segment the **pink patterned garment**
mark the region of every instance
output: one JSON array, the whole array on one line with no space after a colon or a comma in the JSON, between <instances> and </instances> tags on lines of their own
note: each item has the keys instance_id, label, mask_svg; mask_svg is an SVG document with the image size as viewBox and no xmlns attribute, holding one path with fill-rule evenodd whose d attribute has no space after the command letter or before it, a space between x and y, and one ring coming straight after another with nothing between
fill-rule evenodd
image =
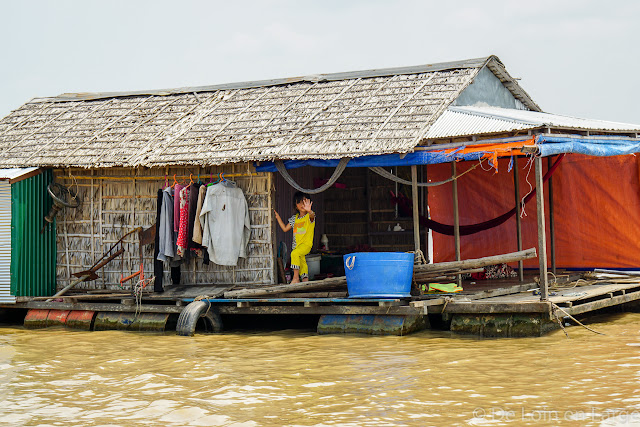
<instances>
[{"instance_id":1,"label":"pink patterned garment","mask_svg":"<svg viewBox=\"0 0 640 427\"><path fill-rule=\"evenodd\" d=\"M189 207L189 196L190 186L186 186L180 190L179 194L180 204L180 215L178 235L177 244L177 252L179 256L184 256L187 247L188 241L188 219L189 215L188 211Z\"/></svg>"}]
</instances>

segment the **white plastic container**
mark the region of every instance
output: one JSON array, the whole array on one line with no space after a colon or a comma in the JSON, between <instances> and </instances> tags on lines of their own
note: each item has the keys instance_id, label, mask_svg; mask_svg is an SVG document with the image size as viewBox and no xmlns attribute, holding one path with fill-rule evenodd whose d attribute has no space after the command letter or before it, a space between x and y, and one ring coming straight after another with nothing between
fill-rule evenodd
<instances>
[{"instance_id":1,"label":"white plastic container","mask_svg":"<svg viewBox=\"0 0 640 427\"><path fill-rule=\"evenodd\" d=\"M321 254L309 254L305 256L309 271L309 280L314 280L315 276L320 274L320 268Z\"/></svg>"}]
</instances>

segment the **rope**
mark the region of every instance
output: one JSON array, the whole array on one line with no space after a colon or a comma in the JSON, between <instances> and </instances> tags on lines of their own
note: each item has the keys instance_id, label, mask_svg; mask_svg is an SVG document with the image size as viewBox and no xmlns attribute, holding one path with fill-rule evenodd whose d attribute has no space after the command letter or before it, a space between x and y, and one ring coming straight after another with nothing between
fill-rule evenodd
<instances>
[{"instance_id":1,"label":"rope","mask_svg":"<svg viewBox=\"0 0 640 427\"><path fill-rule=\"evenodd\" d=\"M457 179L470 172L482 164L483 159L481 159L478 164L475 165L457 176L453 176L445 180L437 182L423 182L417 183L417 187L432 187L439 186ZM411 186L412 182L398 177L389 172L382 167L369 167L370 170L388 179L402 184Z\"/></svg>"},{"instance_id":2,"label":"rope","mask_svg":"<svg viewBox=\"0 0 640 427\"><path fill-rule=\"evenodd\" d=\"M530 183L529 178L530 173L533 166L535 157L531 156L529 159L525 168L527 168L527 173L525 177L525 179L530 188L530 190L528 194L521 198L521 211L519 214L521 218L525 217L527 216L526 212L525 207L527 201L526 198L528 195L533 193L534 189L533 185Z\"/></svg>"},{"instance_id":3,"label":"rope","mask_svg":"<svg viewBox=\"0 0 640 427\"><path fill-rule=\"evenodd\" d=\"M76 200L78 196L79 189L78 188L78 183L76 178L69 170L69 177L73 180L73 184L71 185L75 185L75 192L71 193L70 189L69 191L71 197L71 200Z\"/></svg>"},{"instance_id":4,"label":"rope","mask_svg":"<svg viewBox=\"0 0 640 427\"><path fill-rule=\"evenodd\" d=\"M505 222L512 216L516 214L517 207L514 207L513 209L493 219L479 223L459 226L460 234L462 236L473 234L482 231L499 226ZM431 219L420 216L420 224L429 228L437 233L454 236L454 226L437 222ZM392 193L392 201L397 204L407 216L411 216L413 210L411 202L412 200L400 193L396 194ZM555 171L564 157L564 154L560 154L553 165L548 169L543 178L543 182L547 181ZM533 188L523 199L523 205L535 196L537 188Z\"/></svg>"},{"instance_id":5,"label":"rope","mask_svg":"<svg viewBox=\"0 0 640 427\"><path fill-rule=\"evenodd\" d=\"M208 303L208 305L207 309L204 314L203 314L199 317L205 317L208 313L211 307L211 304L210 299L213 299L209 296L205 295L203 295L196 297L194 300L194 302L204 300Z\"/></svg>"},{"instance_id":6,"label":"rope","mask_svg":"<svg viewBox=\"0 0 640 427\"><path fill-rule=\"evenodd\" d=\"M133 292L135 299L136 307L135 311L134 318L137 318L141 311L143 289L151 282L155 281L155 276L154 276L140 280L135 284L133 288Z\"/></svg>"},{"instance_id":7,"label":"rope","mask_svg":"<svg viewBox=\"0 0 640 427\"><path fill-rule=\"evenodd\" d=\"M570 338L566 330L562 321L562 320L558 314L556 309L554 305L552 303L552 313L555 318L556 321L559 325L564 333L566 337L566 338Z\"/></svg>"},{"instance_id":8,"label":"rope","mask_svg":"<svg viewBox=\"0 0 640 427\"><path fill-rule=\"evenodd\" d=\"M418 249L414 251L409 251L406 253L413 253L414 255L414 264L426 264L428 263L423 253L420 249Z\"/></svg>"},{"instance_id":9,"label":"rope","mask_svg":"<svg viewBox=\"0 0 640 427\"><path fill-rule=\"evenodd\" d=\"M299 191L309 194L316 194L324 191L332 186L337 180L343 172L347 164L350 160L350 158L342 158L327 183L318 188L314 189L305 189L298 185L288 173L286 169L282 160L275 160L274 163L276 167L285 180L294 188Z\"/></svg>"},{"instance_id":10,"label":"rope","mask_svg":"<svg viewBox=\"0 0 640 427\"><path fill-rule=\"evenodd\" d=\"M568 317L579 325L588 330L594 333L602 335L606 335L606 334L596 331L586 326L572 316L563 309L552 302L549 303L552 305L552 309L554 310L556 309L561 311Z\"/></svg>"}]
</instances>

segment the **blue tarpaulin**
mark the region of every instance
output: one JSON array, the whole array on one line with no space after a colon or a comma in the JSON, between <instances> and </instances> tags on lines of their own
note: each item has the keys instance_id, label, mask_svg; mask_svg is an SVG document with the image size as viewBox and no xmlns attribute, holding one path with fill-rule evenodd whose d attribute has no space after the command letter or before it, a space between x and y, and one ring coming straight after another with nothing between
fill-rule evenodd
<instances>
[{"instance_id":1,"label":"blue tarpaulin","mask_svg":"<svg viewBox=\"0 0 640 427\"><path fill-rule=\"evenodd\" d=\"M450 162L454 160L477 160L481 158L484 153L459 154L453 153L446 154L442 151L418 151L420 152L409 153L405 155L395 154L357 157L352 159L348 162L347 167L376 167L405 166L425 164L434 164ZM331 159L327 160L313 159L306 160L292 160L284 161L285 169L293 169L305 166L326 167L330 167L335 168L341 159ZM276 172L277 168L273 162L265 162L255 168L257 172Z\"/></svg>"},{"instance_id":2,"label":"blue tarpaulin","mask_svg":"<svg viewBox=\"0 0 640 427\"><path fill-rule=\"evenodd\" d=\"M577 153L595 156L608 156L623 155L640 152L640 139L631 137L587 137L579 135L539 135L534 138L542 157L567 153ZM447 153L441 150L435 151L419 151L403 155L399 154L376 155L357 157L350 160L346 167L380 167L403 166L446 163L454 161L476 161L491 152L480 152L461 154L455 151ZM305 166L326 167L335 168L341 159L322 160L318 159L307 159L305 160L290 160L284 161L285 169L293 169ZM278 172L274 162L264 162L255 168L259 172ZM466 148L463 146L458 149Z\"/></svg>"},{"instance_id":3,"label":"blue tarpaulin","mask_svg":"<svg viewBox=\"0 0 640 427\"><path fill-rule=\"evenodd\" d=\"M536 143L539 148L541 156L549 156L564 153L576 153L602 157L620 155L625 155L640 152L640 139L630 137L626 138L622 137L585 137L578 135L556 136L558 135L540 135L536 137Z\"/></svg>"}]
</instances>

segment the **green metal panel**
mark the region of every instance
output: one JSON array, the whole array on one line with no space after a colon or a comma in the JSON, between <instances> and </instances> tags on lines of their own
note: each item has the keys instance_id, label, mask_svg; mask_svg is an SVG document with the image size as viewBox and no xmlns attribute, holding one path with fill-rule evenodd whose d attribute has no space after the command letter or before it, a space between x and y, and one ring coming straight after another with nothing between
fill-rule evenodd
<instances>
[{"instance_id":1,"label":"green metal panel","mask_svg":"<svg viewBox=\"0 0 640 427\"><path fill-rule=\"evenodd\" d=\"M13 184L11 190L11 223L12 231L11 244L12 248L11 267L11 293L15 296L49 296L55 294L56 284L56 244L55 223L48 226L40 233L44 223L44 218L53 203L47 192L47 186L53 179L52 170L46 170L40 174Z\"/></svg>"}]
</instances>

